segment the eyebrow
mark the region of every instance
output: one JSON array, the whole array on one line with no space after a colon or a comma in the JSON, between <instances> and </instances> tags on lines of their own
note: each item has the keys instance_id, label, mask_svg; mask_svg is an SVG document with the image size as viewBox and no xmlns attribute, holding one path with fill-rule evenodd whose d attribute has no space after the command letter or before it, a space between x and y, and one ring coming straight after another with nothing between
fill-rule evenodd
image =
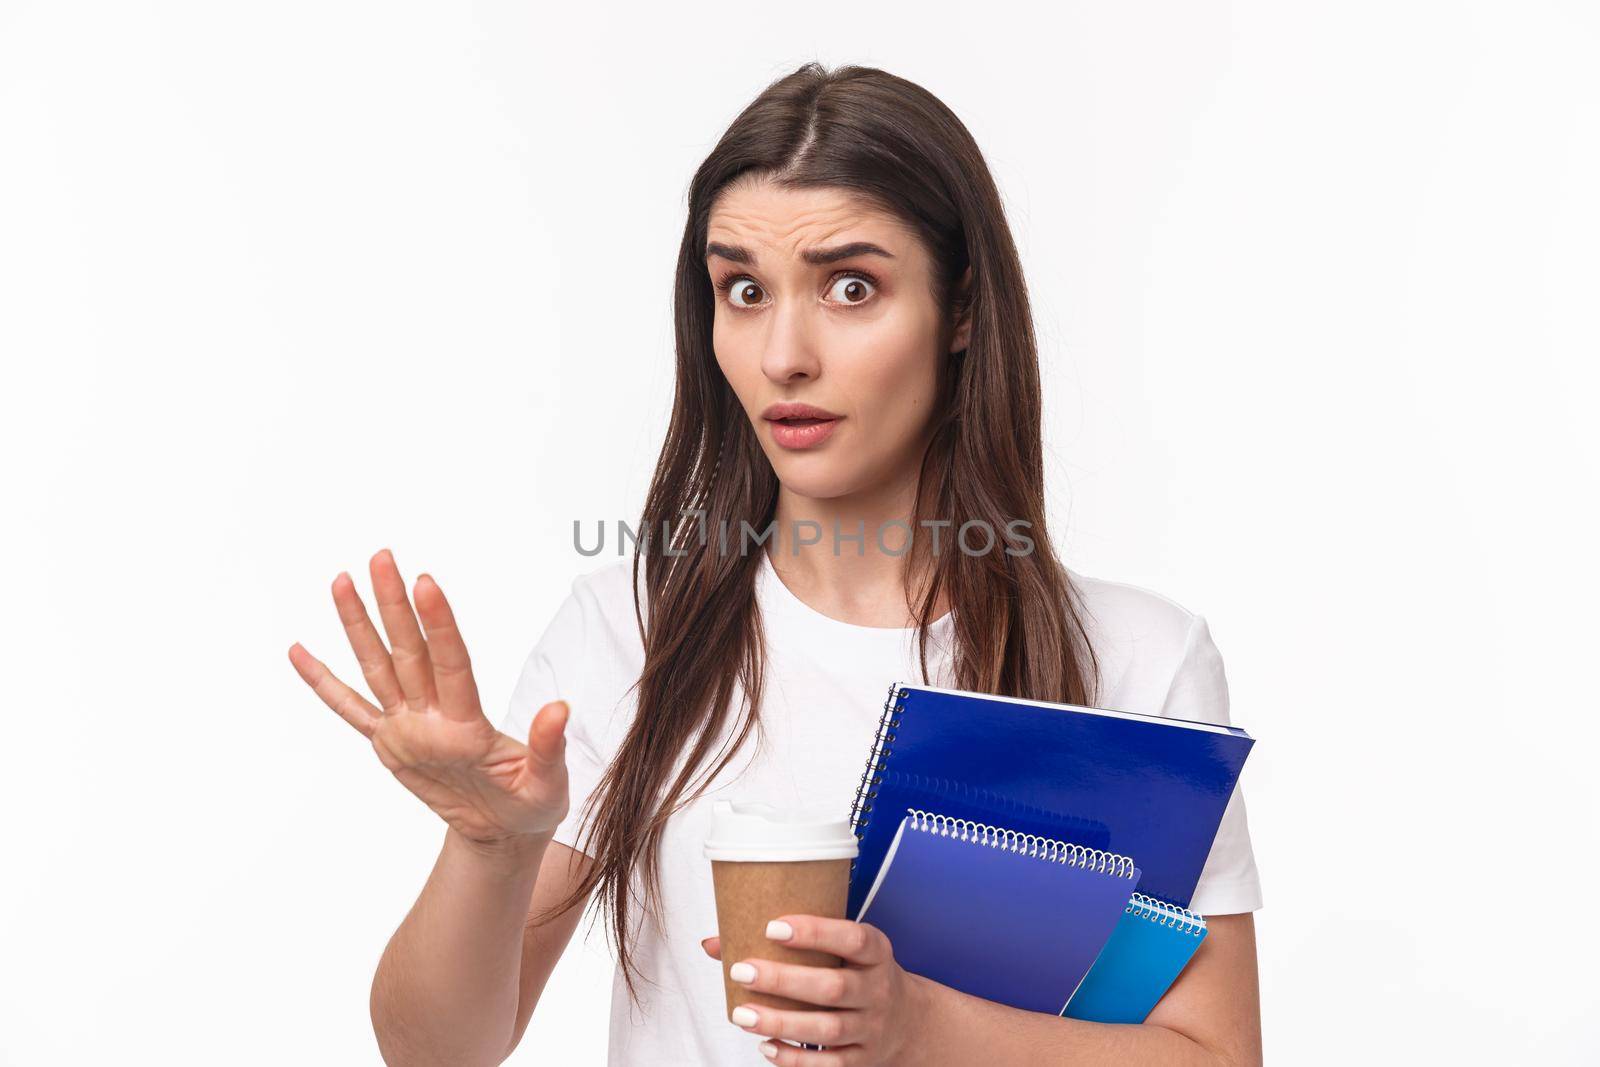
<instances>
[{"instance_id":1,"label":"eyebrow","mask_svg":"<svg viewBox=\"0 0 1600 1067\"><path fill-rule=\"evenodd\" d=\"M856 256L875 255L887 258L894 258L893 254L870 242L857 241L829 248L810 249L800 252L801 257L805 262L815 265L825 265ZM747 248L708 241L706 248L706 257L716 255L739 264L753 265L755 261L754 255Z\"/></svg>"}]
</instances>

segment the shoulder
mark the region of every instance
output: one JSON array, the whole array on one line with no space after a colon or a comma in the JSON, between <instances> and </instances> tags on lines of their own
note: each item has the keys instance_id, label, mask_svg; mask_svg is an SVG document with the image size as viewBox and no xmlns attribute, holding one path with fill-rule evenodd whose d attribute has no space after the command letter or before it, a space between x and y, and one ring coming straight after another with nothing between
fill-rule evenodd
<instances>
[{"instance_id":1,"label":"shoulder","mask_svg":"<svg viewBox=\"0 0 1600 1067\"><path fill-rule=\"evenodd\" d=\"M547 700L559 698L569 701L575 727L610 712L642 668L643 646L635 616L631 589L632 559L626 558L591 567L571 577L566 595L548 616L544 628L524 661L502 729L513 736L525 736L533 712Z\"/></svg>"},{"instance_id":2,"label":"shoulder","mask_svg":"<svg viewBox=\"0 0 1600 1067\"><path fill-rule=\"evenodd\" d=\"M1199 615L1166 595L1138 585L1085 575L1068 569L1068 575L1085 613L1085 624L1106 642L1135 643L1154 650L1182 648Z\"/></svg>"},{"instance_id":3,"label":"shoulder","mask_svg":"<svg viewBox=\"0 0 1600 1067\"><path fill-rule=\"evenodd\" d=\"M552 626L562 628L573 643L581 640L590 656L611 654L622 655L630 648L641 644L635 609L632 557L609 561L577 573L571 580L568 594L556 612ZM639 601L642 605L645 600L644 575L642 566L638 576Z\"/></svg>"},{"instance_id":4,"label":"shoulder","mask_svg":"<svg viewBox=\"0 0 1600 1067\"><path fill-rule=\"evenodd\" d=\"M612 606L612 602L630 598L630 585L633 569L632 557L613 560L582 570L572 578L570 585L573 594L585 597L602 606ZM641 568L641 589L643 576Z\"/></svg>"},{"instance_id":5,"label":"shoulder","mask_svg":"<svg viewBox=\"0 0 1600 1067\"><path fill-rule=\"evenodd\" d=\"M1221 662L1204 616L1164 594L1139 585L1081 574L1067 569L1100 670L1100 701L1102 706L1151 714L1172 714L1174 690L1191 688L1200 675L1213 691L1222 684ZM1219 694L1212 693L1207 718L1215 718Z\"/></svg>"}]
</instances>

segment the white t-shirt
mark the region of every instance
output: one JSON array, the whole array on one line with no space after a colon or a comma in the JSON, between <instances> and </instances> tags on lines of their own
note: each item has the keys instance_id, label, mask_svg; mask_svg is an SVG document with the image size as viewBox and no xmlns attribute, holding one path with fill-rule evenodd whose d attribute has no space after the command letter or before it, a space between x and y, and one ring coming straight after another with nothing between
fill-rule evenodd
<instances>
[{"instance_id":1,"label":"white t-shirt","mask_svg":"<svg viewBox=\"0 0 1600 1067\"><path fill-rule=\"evenodd\" d=\"M913 629L863 627L831 618L808 606L782 583L764 550L755 592L768 636L767 695L760 710L768 740L757 753L753 735L705 793L670 819L663 833L660 872L662 927L645 919L637 902L631 908L642 1003L632 1006L619 970L613 983L608 1064L615 1066L694 1067L763 1062L755 1047L761 1039L727 1023L721 966L705 954L699 941L717 932L710 863L701 853L714 799L725 798L850 810L890 683L921 683ZM553 838L575 848L582 805L624 737L637 701L627 690L641 673L643 658L630 586L632 559L625 558L576 577L569 595L526 660L501 729L525 741L533 714L547 701L563 698L572 710L566 734L571 810ZM1087 608L1086 626L1102 666L1097 706L1220 723L1230 722L1223 662L1203 618L1146 589L1069 573ZM1205 915L1253 911L1261 906L1261 893L1241 795L1234 791L1189 907ZM929 628L929 684L950 686L948 645L952 620L948 613Z\"/></svg>"}]
</instances>

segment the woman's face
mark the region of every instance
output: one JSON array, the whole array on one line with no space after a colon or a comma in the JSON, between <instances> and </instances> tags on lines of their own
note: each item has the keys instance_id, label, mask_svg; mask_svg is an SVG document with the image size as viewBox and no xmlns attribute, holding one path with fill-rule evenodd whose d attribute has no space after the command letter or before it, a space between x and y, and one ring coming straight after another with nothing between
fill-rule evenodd
<instances>
[{"instance_id":1,"label":"woman's face","mask_svg":"<svg viewBox=\"0 0 1600 1067\"><path fill-rule=\"evenodd\" d=\"M940 360L966 346L966 324L956 331L932 296L933 262L920 240L898 220L843 187L785 188L764 180L733 182L714 203L709 221L706 263L716 294L713 341L716 360L744 408L781 484L790 491L814 499L833 498L902 485L920 463L933 413ZM808 405L831 417L821 422L776 422L784 402Z\"/></svg>"}]
</instances>

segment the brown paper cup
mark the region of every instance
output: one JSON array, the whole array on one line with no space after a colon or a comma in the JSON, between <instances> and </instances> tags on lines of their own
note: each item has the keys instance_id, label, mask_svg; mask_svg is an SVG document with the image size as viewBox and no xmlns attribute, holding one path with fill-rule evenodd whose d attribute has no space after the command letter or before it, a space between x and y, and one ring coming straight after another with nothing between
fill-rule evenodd
<instances>
[{"instance_id":1,"label":"brown paper cup","mask_svg":"<svg viewBox=\"0 0 1600 1067\"><path fill-rule=\"evenodd\" d=\"M727 977L732 964L747 959L765 959L811 966L839 967L843 962L839 957L815 950L797 949L766 937L767 922L786 914L808 914L843 919L847 900L851 859L834 859L763 862L711 861L728 1013L741 1004L791 1009L820 1010L819 1006L753 990Z\"/></svg>"}]
</instances>

